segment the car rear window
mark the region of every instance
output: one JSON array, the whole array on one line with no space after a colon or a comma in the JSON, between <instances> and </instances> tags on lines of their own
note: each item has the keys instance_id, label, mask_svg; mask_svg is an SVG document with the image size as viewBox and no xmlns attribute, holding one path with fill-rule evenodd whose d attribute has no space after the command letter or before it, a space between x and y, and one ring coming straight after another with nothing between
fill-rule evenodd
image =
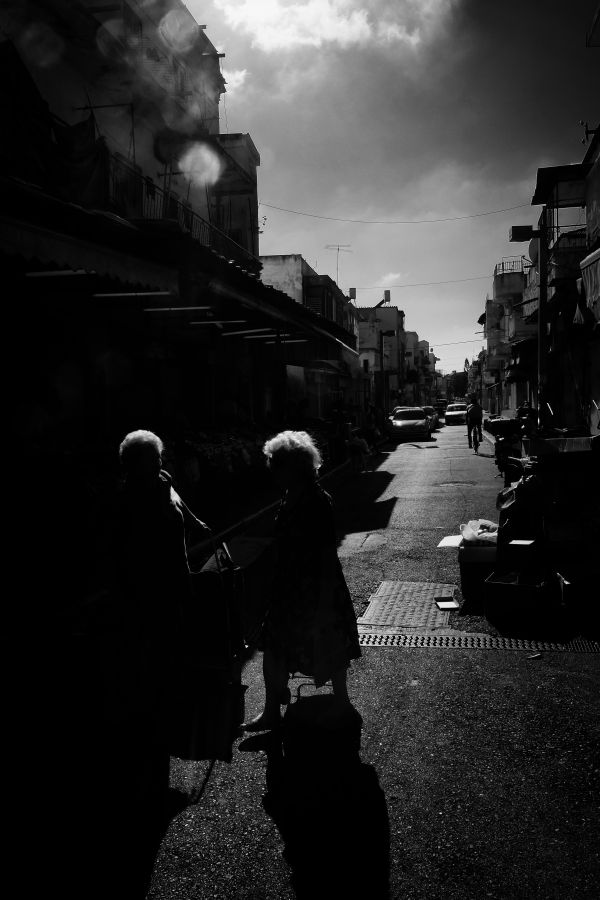
<instances>
[{"instance_id":1,"label":"car rear window","mask_svg":"<svg viewBox=\"0 0 600 900\"><path fill-rule=\"evenodd\" d=\"M446 412L459 411L466 411L466 404L450 404L447 408Z\"/></svg>"},{"instance_id":2,"label":"car rear window","mask_svg":"<svg viewBox=\"0 0 600 900\"><path fill-rule=\"evenodd\" d=\"M427 417L423 408L409 408L407 409L399 410L394 413L394 419L404 421L409 420L422 419Z\"/></svg>"}]
</instances>

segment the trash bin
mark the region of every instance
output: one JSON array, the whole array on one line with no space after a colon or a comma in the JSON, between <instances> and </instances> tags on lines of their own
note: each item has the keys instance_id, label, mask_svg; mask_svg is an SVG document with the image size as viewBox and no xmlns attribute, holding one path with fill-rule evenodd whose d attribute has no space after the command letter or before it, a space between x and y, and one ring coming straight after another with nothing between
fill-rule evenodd
<instances>
[{"instance_id":1,"label":"trash bin","mask_svg":"<svg viewBox=\"0 0 600 900\"><path fill-rule=\"evenodd\" d=\"M487 619L500 627L517 628L530 627L533 623L542 630L554 620L561 601L560 586L556 576L540 572L522 571L510 571L506 572L494 572L484 581L484 612Z\"/></svg>"},{"instance_id":2,"label":"trash bin","mask_svg":"<svg viewBox=\"0 0 600 900\"><path fill-rule=\"evenodd\" d=\"M463 597L466 601L479 601L483 603L484 582L492 573L495 567L497 551L496 545L479 546L463 541L458 550L461 590Z\"/></svg>"}]
</instances>

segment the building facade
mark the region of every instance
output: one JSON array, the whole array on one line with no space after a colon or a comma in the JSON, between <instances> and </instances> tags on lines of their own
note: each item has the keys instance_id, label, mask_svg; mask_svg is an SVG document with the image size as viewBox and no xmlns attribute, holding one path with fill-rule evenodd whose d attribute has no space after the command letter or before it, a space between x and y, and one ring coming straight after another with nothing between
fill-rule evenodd
<instances>
[{"instance_id":1,"label":"building facade","mask_svg":"<svg viewBox=\"0 0 600 900\"><path fill-rule=\"evenodd\" d=\"M364 405L372 404L387 412L403 401L406 378L406 334L404 328L404 312L395 306L385 306L381 303L373 307L358 307L359 348L360 362L364 378Z\"/></svg>"},{"instance_id":2,"label":"building facade","mask_svg":"<svg viewBox=\"0 0 600 900\"><path fill-rule=\"evenodd\" d=\"M323 357L314 354L311 345L298 352L298 358L293 366L288 367L287 377L290 409L302 408L310 418L323 419L340 414L342 410L357 424L361 423L364 406L364 381L359 361L358 343L359 333L356 308L328 275L319 275L300 254L261 255L262 272L261 280L289 297L299 306L309 311L327 327L335 330L337 337L337 355Z\"/></svg>"}]
</instances>

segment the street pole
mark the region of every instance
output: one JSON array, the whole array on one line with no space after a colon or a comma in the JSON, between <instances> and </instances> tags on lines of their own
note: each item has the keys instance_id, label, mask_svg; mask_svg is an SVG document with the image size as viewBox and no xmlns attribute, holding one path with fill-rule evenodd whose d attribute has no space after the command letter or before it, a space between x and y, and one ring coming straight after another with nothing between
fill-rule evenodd
<instances>
[{"instance_id":1,"label":"street pole","mask_svg":"<svg viewBox=\"0 0 600 900\"><path fill-rule=\"evenodd\" d=\"M539 289L537 335L537 420L538 430L542 427L544 416L541 408L546 401L546 393L544 387L545 368L544 363L545 341L545 318L547 303L547 278L548 274L547 267L548 257L547 234L547 210L544 206L541 217L538 231L539 251L538 255L539 271Z\"/></svg>"},{"instance_id":2,"label":"street pole","mask_svg":"<svg viewBox=\"0 0 600 900\"><path fill-rule=\"evenodd\" d=\"M380 380L381 402L381 407L385 410L385 402L384 371L383 349L384 347L384 337L383 332L381 329L379 333L380 345Z\"/></svg>"}]
</instances>

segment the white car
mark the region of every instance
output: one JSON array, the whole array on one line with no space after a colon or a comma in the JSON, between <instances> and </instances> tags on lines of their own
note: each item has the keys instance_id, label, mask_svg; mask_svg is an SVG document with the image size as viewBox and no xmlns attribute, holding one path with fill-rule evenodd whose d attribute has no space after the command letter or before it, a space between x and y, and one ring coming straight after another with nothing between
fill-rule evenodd
<instances>
[{"instance_id":1,"label":"white car","mask_svg":"<svg viewBox=\"0 0 600 900\"><path fill-rule=\"evenodd\" d=\"M445 414L445 425L462 424L466 424L467 403L454 403L448 404Z\"/></svg>"},{"instance_id":2,"label":"white car","mask_svg":"<svg viewBox=\"0 0 600 900\"><path fill-rule=\"evenodd\" d=\"M429 418L423 407L405 407L396 409L393 415L389 418L388 427L389 434L392 439L398 441L409 438L415 438L425 440L431 439L431 423Z\"/></svg>"}]
</instances>

